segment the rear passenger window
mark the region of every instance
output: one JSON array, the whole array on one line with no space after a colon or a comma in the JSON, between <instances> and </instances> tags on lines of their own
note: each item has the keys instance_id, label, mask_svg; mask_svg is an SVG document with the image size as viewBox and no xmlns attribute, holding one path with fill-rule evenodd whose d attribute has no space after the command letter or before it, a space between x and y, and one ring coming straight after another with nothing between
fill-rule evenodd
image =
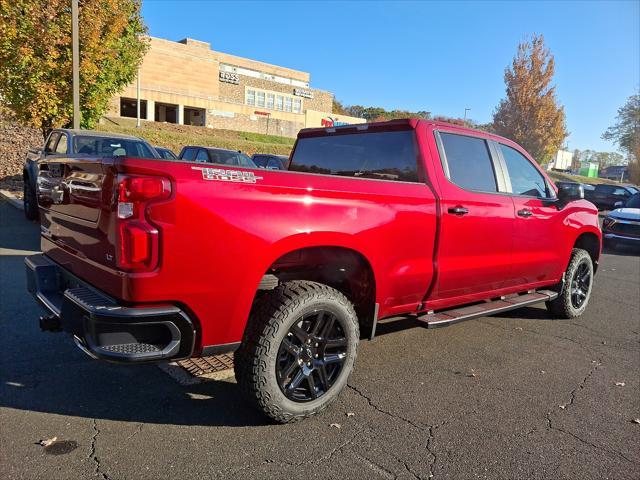
<instances>
[{"instance_id":1,"label":"rear passenger window","mask_svg":"<svg viewBox=\"0 0 640 480\"><path fill-rule=\"evenodd\" d=\"M545 180L538 170L533 166L529 160L513 148L500 144L500 148L502 152L506 165L512 188L513 194L545 198L548 196Z\"/></svg>"},{"instance_id":2,"label":"rear passenger window","mask_svg":"<svg viewBox=\"0 0 640 480\"><path fill-rule=\"evenodd\" d=\"M182 160L193 161L195 157L196 151L196 149L192 148L186 148L182 154L181 158Z\"/></svg>"},{"instance_id":3,"label":"rear passenger window","mask_svg":"<svg viewBox=\"0 0 640 480\"><path fill-rule=\"evenodd\" d=\"M310 173L406 182L419 182L417 167L417 151L414 130L401 131L370 132L329 135L316 137L303 137L298 139L289 170Z\"/></svg>"},{"instance_id":4,"label":"rear passenger window","mask_svg":"<svg viewBox=\"0 0 640 480\"><path fill-rule=\"evenodd\" d=\"M496 178L487 143L484 139L468 136L441 132L440 136L444 150L450 180L457 185L468 190L487 192L498 192Z\"/></svg>"}]
</instances>

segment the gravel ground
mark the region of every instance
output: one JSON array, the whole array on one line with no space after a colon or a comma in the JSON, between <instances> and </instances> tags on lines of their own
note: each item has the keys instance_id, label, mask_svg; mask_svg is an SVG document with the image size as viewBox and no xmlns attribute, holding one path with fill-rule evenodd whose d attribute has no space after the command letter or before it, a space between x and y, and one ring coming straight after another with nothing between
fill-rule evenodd
<instances>
[{"instance_id":1,"label":"gravel ground","mask_svg":"<svg viewBox=\"0 0 640 480\"><path fill-rule=\"evenodd\" d=\"M121 367L93 361L77 350L65 335L40 333L36 323L41 311L24 289L23 256L38 250L38 226L24 221L21 213L0 200L0 439L1 476L7 479L130 479L189 478L423 479L640 479L640 425L633 422L640 414L640 256L629 249L604 253L590 306L583 317L570 321L552 320L543 308L533 307L429 331L407 320L381 324L376 340L361 342L357 368L340 400L324 414L296 425L272 425L240 401L233 379L182 385L156 366ZM45 449L37 442L54 437L60 442L56 449Z\"/></svg>"},{"instance_id":2,"label":"gravel ground","mask_svg":"<svg viewBox=\"0 0 640 480\"><path fill-rule=\"evenodd\" d=\"M41 132L36 129L20 126L13 122L2 118L0 112L0 190L7 190L22 198L22 174L23 166L27 153L30 148L41 148L43 143L43 138Z\"/></svg>"}]
</instances>

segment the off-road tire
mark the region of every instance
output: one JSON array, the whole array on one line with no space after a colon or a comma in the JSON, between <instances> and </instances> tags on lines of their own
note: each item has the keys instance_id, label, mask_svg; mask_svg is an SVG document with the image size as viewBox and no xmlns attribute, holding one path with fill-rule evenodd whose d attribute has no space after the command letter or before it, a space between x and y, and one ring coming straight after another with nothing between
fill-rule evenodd
<instances>
[{"instance_id":1,"label":"off-road tire","mask_svg":"<svg viewBox=\"0 0 640 480\"><path fill-rule=\"evenodd\" d=\"M326 285L309 281L289 281L281 284L257 301L252 310L241 346L234 354L234 367L236 379L243 394L251 404L278 423L290 423L312 416L324 410L335 400L346 385L356 360L359 335L358 321L353 305L342 293ZM297 322L305 313L312 312L316 309L328 309L342 320L341 324L347 343L347 353L341 370L332 386L321 396L316 399L304 402L295 402L286 397L278 384L276 372L276 361L281 342L293 324Z\"/></svg>"},{"instance_id":2,"label":"off-road tire","mask_svg":"<svg viewBox=\"0 0 640 480\"><path fill-rule=\"evenodd\" d=\"M39 213L36 195L34 190L30 186L28 178L24 180L23 189L23 205L25 217L29 220L37 220L39 216Z\"/></svg>"},{"instance_id":3,"label":"off-road tire","mask_svg":"<svg viewBox=\"0 0 640 480\"><path fill-rule=\"evenodd\" d=\"M565 319L575 318L581 315L585 310L588 304L592 292L593 286L594 269L592 259L587 251L579 248L573 248L570 259L565 275L565 281L558 286L559 294L557 298L546 303L547 310L557 317ZM587 295L580 307L576 307L572 302L571 294L572 288L572 283L578 267L583 263L587 263L591 277Z\"/></svg>"}]
</instances>

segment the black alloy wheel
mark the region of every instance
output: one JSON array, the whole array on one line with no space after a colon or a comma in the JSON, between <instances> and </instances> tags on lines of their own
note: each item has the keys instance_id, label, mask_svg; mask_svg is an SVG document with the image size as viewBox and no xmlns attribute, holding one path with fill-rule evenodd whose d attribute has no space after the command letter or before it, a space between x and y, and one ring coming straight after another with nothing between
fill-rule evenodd
<instances>
[{"instance_id":1,"label":"black alloy wheel","mask_svg":"<svg viewBox=\"0 0 640 480\"><path fill-rule=\"evenodd\" d=\"M249 318L241 346L234 354L234 369L238 385L247 400L270 418L280 423L290 423L318 414L334 402L345 387L355 364L359 338L359 322L353 305L343 293L327 285L312 281L292 280L280 283L276 288L265 293L256 301Z\"/></svg>"},{"instance_id":2,"label":"black alloy wheel","mask_svg":"<svg viewBox=\"0 0 640 480\"><path fill-rule=\"evenodd\" d=\"M317 399L327 393L339 376L348 353L348 343L340 318L327 310L316 310L304 316L298 321L293 323L280 345L277 357L276 372L279 387L286 397L295 402L306 402Z\"/></svg>"},{"instance_id":3,"label":"black alloy wheel","mask_svg":"<svg viewBox=\"0 0 640 480\"><path fill-rule=\"evenodd\" d=\"M574 308L581 308L586 299L590 289L592 277L591 270L587 262L583 261L578 266L571 281L571 302Z\"/></svg>"},{"instance_id":4,"label":"black alloy wheel","mask_svg":"<svg viewBox=\"0 0 640 480\"><path fill-rule=\"evenodd\" d=\"M594 274L595 272L594 261L590 255L586 250L578 248L573 248L571 254L564 276L565 281L560 282L555 288L559 295L553 300L546 302L547 308L554 316L567 319L579 317L586 310L592 291Z\"/></svg>"}]
</instances>

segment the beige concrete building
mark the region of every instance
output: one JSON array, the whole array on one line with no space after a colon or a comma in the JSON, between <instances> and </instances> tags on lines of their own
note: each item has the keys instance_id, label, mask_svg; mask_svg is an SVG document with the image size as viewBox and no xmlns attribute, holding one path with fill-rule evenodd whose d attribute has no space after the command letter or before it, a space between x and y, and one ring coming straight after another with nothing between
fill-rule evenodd
<instances>
[{"instance_id":1,"label":"beige concrete building","mask_svg":"<svg viewBox=\"0 0 640 480\"><path fill-rule=\"evenodd\" d=\"M212 50L209 43L191 39L185 39L177 42L151 37L149 50L140 69L141 118L146 120L263 133L294 137L301 128L357 123L364 123L365 119L343 116L336 116L331 113L333 97L331 93L310 87L310 77L309 73L252 60ZM111 103L109 115L135 118L137 114L137 81L127 87Z\"/></svg>"}]
</instances>

